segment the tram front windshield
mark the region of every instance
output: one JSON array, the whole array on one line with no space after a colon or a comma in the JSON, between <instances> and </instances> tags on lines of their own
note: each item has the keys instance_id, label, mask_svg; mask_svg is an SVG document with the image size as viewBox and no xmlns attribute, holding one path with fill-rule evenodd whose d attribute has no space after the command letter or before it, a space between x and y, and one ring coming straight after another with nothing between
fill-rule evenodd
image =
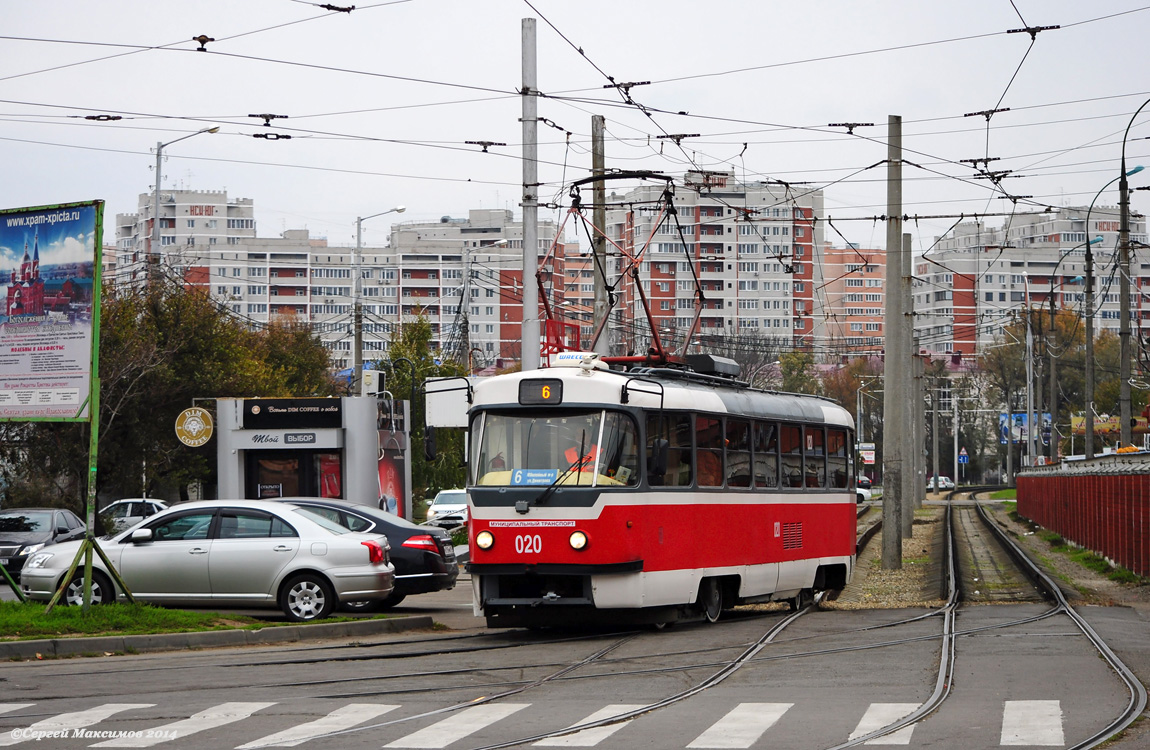
<instances>
[{"instance_id":1,"label":"tram front windshield","mask_svg":"<svg viewBox=\"0 0 1150 750\"><path fill-rule=\"evenodd\" d=\"M508 412L487 412L475 417L471 434L479 440L473 444L472 479L474 484L492 486L548 486L552 484L590 486L634 486L638 483L639 455L638 431L634 422L628 414L601 410L563 411L550 410L545 413L520 411Z\"/></svg>"}]
</instances>

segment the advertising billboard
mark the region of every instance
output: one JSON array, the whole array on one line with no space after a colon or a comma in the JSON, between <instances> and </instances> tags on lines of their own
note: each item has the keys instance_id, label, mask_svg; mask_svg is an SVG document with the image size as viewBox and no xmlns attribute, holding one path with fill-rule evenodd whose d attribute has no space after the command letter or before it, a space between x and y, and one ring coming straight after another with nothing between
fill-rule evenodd
<instances>
[{"instance_id":1,"label":"advertising billboard","mask_svg":"<svg viewBox=\"0 0 1150 750\"><path fill-rule=\"evenodd\" d=\"M92 370L98 339L99 276L103 201L0 211L0 405L0 419L31 421L88 421Z\"/></svg>"},{"instance_id":2,"label":"advertising billboard","mask_svg":"<svg viewBox=\"0 0 1150 750\"><path fill-rule=\"evenodd\" d=\"M1029 424L1026 413L1013 413L1008 416L1006 413L1000 413L999 422L999 444L1006 444L1008 432L1012 443L1028 443ZM1041 418L1040 432L1035 436L1040 444L1047 445L1049 441L1051 424L1051 413L1042 413ZM1006 428L1009 422L1010 428Z\"/></svg>"}]
</instances>

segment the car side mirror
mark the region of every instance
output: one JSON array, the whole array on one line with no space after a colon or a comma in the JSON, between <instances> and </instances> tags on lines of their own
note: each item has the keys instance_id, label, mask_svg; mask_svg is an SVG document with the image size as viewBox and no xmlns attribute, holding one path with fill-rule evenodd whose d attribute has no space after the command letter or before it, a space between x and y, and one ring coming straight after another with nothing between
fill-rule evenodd
<instances>
[{"instance_id":1,"label":"car side mirror","mask_svg":"<svg viewBox=\"0 0 1150 750\"><path fill-rule=\"evenodd\" d=\"M152 529L148 528L144 528L133 531L130 538L133 544L138 544L152 541L153 537Z\"/></svg>"}]
</instances>

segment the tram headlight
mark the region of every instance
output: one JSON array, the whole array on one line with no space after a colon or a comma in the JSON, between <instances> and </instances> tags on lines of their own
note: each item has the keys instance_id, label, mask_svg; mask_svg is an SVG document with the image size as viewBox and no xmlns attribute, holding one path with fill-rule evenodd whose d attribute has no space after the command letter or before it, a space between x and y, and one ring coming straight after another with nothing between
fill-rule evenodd
<instances>
[{"instance_id":1,"label":"tram headlight","mask_svg":"<svg viewBox=\"0 0 1150 750\"><path fill-rule=\"evenodd\" d=\"M475 540L476 545L483 550L488 550L494 545L494 536L488 530L484 530L477 533Z\"/></svg>"},{"instance_id":2,"label":"tram headlight","mask_svg":"<svg viewBox=\"0 0 1150 750\"><path fill-rule=\"evenodd\" d=\"M574 550L579 551L585 549L589 542L587 535L581 531L574 531L569 538L570 545Z\"/></svg>"}]
</instances>

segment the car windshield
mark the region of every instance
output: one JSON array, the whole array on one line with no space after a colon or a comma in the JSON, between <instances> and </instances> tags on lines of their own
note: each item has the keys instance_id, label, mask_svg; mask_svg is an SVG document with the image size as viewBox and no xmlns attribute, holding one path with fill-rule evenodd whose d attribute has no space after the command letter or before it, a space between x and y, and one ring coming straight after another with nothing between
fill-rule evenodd
<instances>
[{"instance_id":1,"label":"car windshield","mask_svg":"<svg viewBox=\"0 0 1150 750\"><path fill-rule=\"evenodd\" d=\"M11 511L0 514L0 532L32 532L41 531L51 528L52 518L52 511Z\"/></svg>"},{"instance_id":2,"label":"car windshield","mask_svg":"<svg viewBox=\"0 0 1150 750\"><path fill-rule=\"evenodd\" d=\"M480 416L473 425L473 436L478 426L480 436L472 465L473 479L477 485L513 486L548 486L555 483L594 486L635 485L638 480L638 431L632 418L627 414L602 410L547 411L543 412L522 411L508 412L488 412Z\"/></svg>"},{"instance_id":3,"label":"car windshield","mask_svg":"<svg viewBox=\"0 0 1150 750\"><path fill-rule=\"evenodd\" d=\"M460 490L458 491L442 491L437 494L432 504L436 506L445 505L465 505L467 501L466 491Z\"/></svg>"},{"instance_id":4,"label":"car windshield","mask_svg":"<svg viewBox=\"0 0 1150 750\"><path fill-rule=\"evenodd\" d=\"M297 507L293 511L304 516L323 528L333 533L341 535L349 533L349 529L334 521L325 513L326 509L322 509L310 507Z\"/></svg>"}]
</instances>

